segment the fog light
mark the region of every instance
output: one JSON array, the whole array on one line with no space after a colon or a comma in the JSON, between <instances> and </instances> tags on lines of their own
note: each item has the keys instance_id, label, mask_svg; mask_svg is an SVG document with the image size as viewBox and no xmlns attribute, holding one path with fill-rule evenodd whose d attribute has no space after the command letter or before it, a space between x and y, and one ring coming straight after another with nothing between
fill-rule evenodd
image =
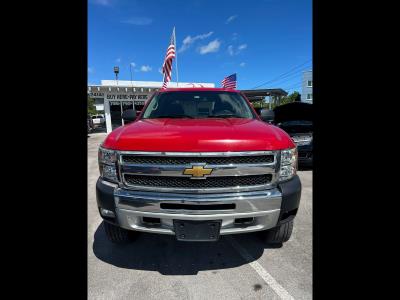
<instances>
[{"instance_id":1,"label":"fog light","mask_svg":"<svg viewBox=\"0 0 400 300\"><path fill-rule=\"evenodd\" d=\"M103 208L101 208L100 211L102 216L109 217L115 217L115 216L114 212Z\"/></svg>"}]
</instances>

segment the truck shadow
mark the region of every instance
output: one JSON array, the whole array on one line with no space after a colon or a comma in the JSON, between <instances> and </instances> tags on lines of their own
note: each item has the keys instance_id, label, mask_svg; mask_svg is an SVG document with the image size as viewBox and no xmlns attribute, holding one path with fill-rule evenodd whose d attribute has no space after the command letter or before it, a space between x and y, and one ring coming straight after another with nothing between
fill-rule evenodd
<instances>
[{"instance_id":1,"label":"truck shadow","mask_svg":"<svg viewBox=\"0 0 400 300\"><path fill-rule=\"evenodd\" d=\"M93 129L92 133L105 133L107 132L106 127L98 127L94 129Z\"/></svg>"},{"instance_id":2,"label":"truck shadow","mask_svg":"<svg viewBox=\"0 0 400 300\"><path fill-rule=\"evenodd\" d=\"M299 165L298 168L299 171L311 171L313 170L313 166L312 165L310 166L305 165L303 166L304 165Z\"/></svg>"},{"instance_id":3,"label":"truck shadow","mask_svg":"<svg viewBox=\"0 0 400 300\"><path fill-rule=\"evenodd\" d=\"M166 275L196 275L199 271L214 270L213 273L218 273L218 270L238 267L258 259L263 253L266 246L258 237L255 233L236 235L231 236L238 242L238 244L250 254L252 260L250 261L242 257L232 246L226 237L222 236L218 242L180 242L176 241L174 236L143 233L139 234L135 240L126 245L116 245L112 243L107 239L102 222L97 229L94 236L93 251L96 257L102 261L120 268L140 270L157 271L161 274Z\"/></svg>"}]
</instances>

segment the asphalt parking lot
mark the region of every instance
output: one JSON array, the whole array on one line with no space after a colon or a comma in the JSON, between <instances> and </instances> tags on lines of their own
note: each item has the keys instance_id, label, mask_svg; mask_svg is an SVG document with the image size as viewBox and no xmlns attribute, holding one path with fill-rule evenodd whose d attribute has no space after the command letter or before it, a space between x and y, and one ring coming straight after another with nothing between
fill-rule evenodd
<instances>
[{"instance_id":1,"label":"asphalt parking lot","mask_svg":"<svg viewBox=\"0 0 400 300\"><path fill-rule=\"evenodd\" d=\"M105 137L105 133L88 134L88 299L95 299L264 299L312 299L312 171L298 171L303 187L300 207L296 218L291 239L280 248L266 247L255 234L224 236L216 243L201 243L177 242L173 236L141 234L137 240L130 244L122 246L117 246L108 241L96 205L95 187L98 176L97 151L98 147Z\"/></svg>"}]
</instances>

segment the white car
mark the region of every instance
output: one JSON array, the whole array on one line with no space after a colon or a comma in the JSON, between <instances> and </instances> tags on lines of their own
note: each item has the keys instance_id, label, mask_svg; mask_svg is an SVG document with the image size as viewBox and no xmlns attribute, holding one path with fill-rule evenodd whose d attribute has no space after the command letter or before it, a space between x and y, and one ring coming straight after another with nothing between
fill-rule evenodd
<instances>
[{"instance_id":1,"label":"white car","mask_svg":"<svg viewBox=\"0 0 400 300\"><path fill-rule=\"evenodd\" d=\"M93 115L92 117L93 123L95 127L103 127L105 124L105 120L104 115L100 114L96 115Z\"/></svg>"}]
</instances>

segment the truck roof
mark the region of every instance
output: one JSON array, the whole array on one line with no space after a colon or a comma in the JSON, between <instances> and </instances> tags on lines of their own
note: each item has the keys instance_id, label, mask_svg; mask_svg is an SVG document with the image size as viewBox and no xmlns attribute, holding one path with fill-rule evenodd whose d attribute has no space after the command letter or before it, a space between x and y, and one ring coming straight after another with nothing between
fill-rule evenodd
<instances>
[{"instance_id":1,"label":"truck roof","mask_svg":"<svg viewBox=\"0 0 400 300\"><path fill-rule=\"evenodd\" d=\"M177 92L182 91L217 91L236 92L240 92L240 91L232 89L220 88L201 87L192 87L190 88L172 88L162 89L158 91L161 92L161 93L175 91Z\"/></svg>"}]
</instances>

